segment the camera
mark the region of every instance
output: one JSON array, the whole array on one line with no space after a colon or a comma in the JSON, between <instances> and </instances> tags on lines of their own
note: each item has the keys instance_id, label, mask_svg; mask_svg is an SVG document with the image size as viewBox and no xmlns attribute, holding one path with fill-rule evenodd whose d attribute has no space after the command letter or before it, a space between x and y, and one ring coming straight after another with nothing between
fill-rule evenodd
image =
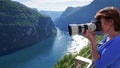
<instances>
[{"instance_id":1,"label":"camera","mask_svg":"<svg viewBox=\"0 0 120 68\"><path fill-rule=\"evenodd\" d=\"M97 22L91 21L93 22L82 24L68 24L68 30L70 35L75 35L76 34L83 33L87 30L92 31L90 32L95 31L100 31L101 29L101 25L100 21L95 21Z\"/></svg>"}]
</instances>

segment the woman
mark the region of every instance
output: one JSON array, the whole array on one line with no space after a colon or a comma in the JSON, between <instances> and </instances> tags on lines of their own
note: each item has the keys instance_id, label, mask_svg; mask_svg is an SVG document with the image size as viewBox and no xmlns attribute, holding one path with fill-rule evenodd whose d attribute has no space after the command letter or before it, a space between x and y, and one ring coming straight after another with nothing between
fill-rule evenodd
<instances>
[{"instance_id":1,"label":"woman","mask_svg":"<svg viewBox=\"0 0 120 68\"><path fill-rule=\"evenodd\" d=\"M100 42L102 42L101 46L97 47L96 45L97 45L95 38L96 32L91 32L87 30L86 31L84 34L85 37L88 38L91 43L91 50L93 58L93 60L95 68L120 68L120 12L114 7L106 7L102 9L97 12L96 17L95 15L96 20L100 21L101 27L101 31L103 34L107 34L106 35L102 41Z\"/></svg>"}]
</instances>

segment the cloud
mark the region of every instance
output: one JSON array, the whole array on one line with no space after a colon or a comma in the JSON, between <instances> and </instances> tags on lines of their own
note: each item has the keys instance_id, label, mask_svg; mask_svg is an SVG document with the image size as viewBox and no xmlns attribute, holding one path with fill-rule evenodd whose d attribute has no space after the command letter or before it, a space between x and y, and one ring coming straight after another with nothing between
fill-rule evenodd
<instances>
[{"instance_id":1,"label":"cloud","mask_svg":"<svg viewBox=\"0 0 120 68\"><path fill-rule=\"evenodd\" d=\"M94 0L41 0L43 1L39 0L15 0L13 1L18 1L29 7L34 8L36 8L40 10L56 10L61 11L59 10L64 10L68 7L73 7L86 5L90 3L90 2Z\"/></svg>"}]
</instances>

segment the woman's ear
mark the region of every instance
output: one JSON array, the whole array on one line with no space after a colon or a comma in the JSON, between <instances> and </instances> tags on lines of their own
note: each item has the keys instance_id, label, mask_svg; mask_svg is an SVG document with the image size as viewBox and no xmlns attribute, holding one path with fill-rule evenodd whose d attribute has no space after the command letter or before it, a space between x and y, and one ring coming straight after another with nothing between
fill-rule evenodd
<instances>
[{"instance_id":1,"label":"woman's ear","mask_svg":"<svg viewBox=\"0 0 120 68\"><path fill-rule=\"evenodd\" d=\"M114 20L113 19L109 19L109 25L113 25L114 24Z\"/></svg>"}]
</instances>

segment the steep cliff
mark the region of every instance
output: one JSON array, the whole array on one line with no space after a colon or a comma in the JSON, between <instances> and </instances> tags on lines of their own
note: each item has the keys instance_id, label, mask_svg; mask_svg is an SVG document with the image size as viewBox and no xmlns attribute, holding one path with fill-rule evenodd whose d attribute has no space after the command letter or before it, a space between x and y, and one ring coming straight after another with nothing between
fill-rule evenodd
<instances>
[{"instance_id":1,"label":"steep cliff","mask_svg":"<svg viewBox=\"0 0 120 68\"><path fill-rule=\"evenodd\" d=\"M53 23L53 22L50 17L46 17L35 11L19 3L8 0L0 0L0 55L3 55L11 53L17 51L26 47L32 46L33 45L42 40L44 40L50 37L55 36L56 36L56 32L57 32L54 24Z\"/></svg>"}]
</instances>

